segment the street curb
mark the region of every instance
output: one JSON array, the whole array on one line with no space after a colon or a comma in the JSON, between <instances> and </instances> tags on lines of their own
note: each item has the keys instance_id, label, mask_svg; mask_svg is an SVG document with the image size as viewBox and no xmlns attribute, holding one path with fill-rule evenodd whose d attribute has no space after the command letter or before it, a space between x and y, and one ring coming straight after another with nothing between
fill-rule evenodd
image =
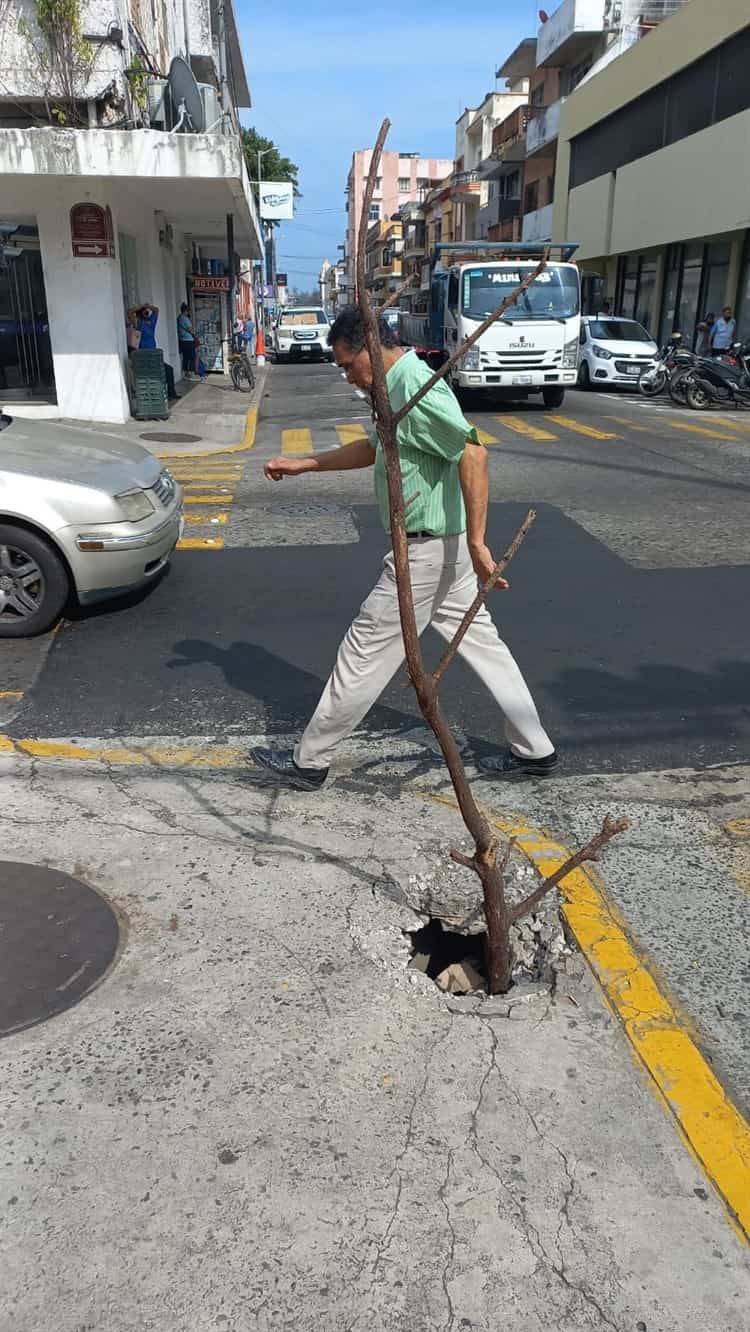
<instances>
[{"instance_id":1,"label":"street curb","mask_svg":"<svg viewBox=\"0 0 750 1332\"><path fill-rule=\"evenodd\" d=\"M267 365L258 371L256 383L251 399L251 404L246 413L244 432L242 440L235 444L219 445L215 448L199 452L177 453L157 452L153 455L162 461L191 461L195 459L214 458L221 455L241 453L250 451L254 445L264 392L271 367Z\"/></svg>"},{"instance_id":2,"label":"street curb","mask_svg":"<svg viewBox=\"0 0 750 1332\"><path fill-rule=\"evenodd\" d=\"M627 934L627 927L610 899L605 884L597 872L579 866L558 885L564 900L562 912L611 1009L620 1019L635 1054L648 1071L661 1102L676 1119L686 1144L726 1205L735 1230L746 1242L750 1240L750 1126L728 1097L689 1034L677 1008L662 992ZM507 837L514 837L519 849L543 878L553 873L573 854L552 836L521 819L509 818L485 809L489 822ZM454 799L429 793L429 799L457 808Z\"/></svg>"},{"instance_id":3,"label":"street curb","mask_svg":"<svg viewBox=\"0 0 750 1332\"><path fill-rule=\"evenodd\" d=\"M620 1019L632 1049L649 1074L660 1101L676 1120L685 1142L725 1204L734 1227L742 1239L750 1241L750 1126L730 1100L692 1039L676 1006L663 994L643 958L639 956L599 874L579 866L560 883L563 914L613 1013ZM140 745L74 743L68 740L13 739L0 733L0 755L16 755L39 760L88 762L144 767L159 771L181 769L248 770L248 744L220 745L202 742L184 744L146 740ZM552 836L521 818L484 810L491 824L506 837L514 837L519 849L542 877L553 874L572 854ZM454 798L416 789L412 794L456 810Z\"/></svg>"}]
</instances>

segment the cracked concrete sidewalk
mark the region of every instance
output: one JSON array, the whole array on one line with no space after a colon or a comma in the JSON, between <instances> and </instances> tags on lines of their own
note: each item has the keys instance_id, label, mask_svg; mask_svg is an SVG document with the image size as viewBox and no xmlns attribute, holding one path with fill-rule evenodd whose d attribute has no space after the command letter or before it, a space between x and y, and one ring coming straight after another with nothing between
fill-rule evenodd
<instances>
[{"instance_id":1,"label":"cracked concrete sidewalk","mask_svg":"<svg viewBox=\"0 0 750 1332\"><path fill-rule=\"evenodd\" d=\"M400 1332L570 1331L606 1328L630 1332L748 1332L749 1253L651 1090L584 966L550 998L509 1006L507 998L474 1005L441 995L425 977L406 970L408 910L378 889L385 873L399 880L415 870L414 845L466 845L459 815L404 790L365 788L346 778L313 797L281 794L234 775L43 764L2 757L5 857L55 865L99 887L128 919L124 950L112 973L73 1010L1 1043L0 1109L5 1143L0 1210L0 1327L29 1332L53 1325L62 1332Z\"/></svg>"}]
</instances>

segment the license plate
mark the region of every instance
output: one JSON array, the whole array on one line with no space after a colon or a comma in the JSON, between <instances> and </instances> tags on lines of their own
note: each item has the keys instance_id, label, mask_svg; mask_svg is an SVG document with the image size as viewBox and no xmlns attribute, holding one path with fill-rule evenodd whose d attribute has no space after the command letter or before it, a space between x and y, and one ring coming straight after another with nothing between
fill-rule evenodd
<instances>
[{"instance_id":1,"label":"license plate","mask_svg":"<svg viewBox=\"0 0 750 1332\"><path fill-rule=\"evenodd\" d=\"M626 366L625 373L629 375L635 375L640 373L640 367L636 365L631 366Z\"/></svg>"},{"instance_id":2,"label":"license plate","mask_svg":"<svg viewBox=\"0 0 750 1332\"><path fill-rule=\"evenodd\" d=\"M511 383L520 385L525 384L532 384L532 376L529 374L514 375Z\"/></svg>"}]
</instances>

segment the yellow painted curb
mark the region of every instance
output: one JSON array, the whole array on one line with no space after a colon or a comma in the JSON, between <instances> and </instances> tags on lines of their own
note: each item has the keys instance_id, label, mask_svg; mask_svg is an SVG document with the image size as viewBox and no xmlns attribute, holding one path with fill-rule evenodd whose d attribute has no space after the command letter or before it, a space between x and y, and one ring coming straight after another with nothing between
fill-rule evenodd
<instances>
[{"instance_id":1,"label":"yellow painted curb","mask_svg":"<svg viewBox=\"0 0 750 1332\"><path fill-rule=\"evenodd\" d=\"M669 999L664 995L631 941L599 875L583 865L569 874L558 887L564 899L562 910L567 922L614 1012L620 1017L634 1051L651 1076L660 1098L675 1118L688 1145L724 1201L744 1240L750 1239L750 1125L730 1101ZM493 826L508 837L515 837L518 847L544 878L552 874L573 854L546 833L522 821L484 811ZM456 808L454 799L431 794L429 798Z\"/></svg>"},{"instance_id":2,"label":"yellow painted curb","mask_svg":"<svg viewBox=\"0 0 750 1332\"><path fill-rule=\"evenodd\" d=\"M247 766L247 750L238 746L195 745L191 746L168 745L156 746L149 744L142 748L108 745L93 747L61 741L22 739L16 740L0 734L0 753L14 753L47 760L72 760L134 766L148 766L156 768L171 768L188 767L217 769Z\"/></svg>"},{"instance_id":3,"label":"yellow painted curb","mask_svg":"<svg viewBox=\"0 0 750 1332\"><path fill-rule=\"evenodd\" d=\"M195 459L217 458L227 454L235 454L248 451L254 446L257 427L259 409L257 405L250 408L247 413L243 438L240 443L209 451L184 454L174 454L159 452L154 455L162 461L188 461Z\"/></svg>"}]
</instances>

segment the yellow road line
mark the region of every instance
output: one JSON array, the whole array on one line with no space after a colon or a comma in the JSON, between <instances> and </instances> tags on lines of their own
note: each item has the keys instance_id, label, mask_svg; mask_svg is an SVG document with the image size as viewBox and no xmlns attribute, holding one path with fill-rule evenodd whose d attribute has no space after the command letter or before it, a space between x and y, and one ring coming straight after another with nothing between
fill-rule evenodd
<instances>
[{"instance_id":1,"label":"yellow road line","mask_svg":"<svg viewBox=\"0 0 750 1332\"><path fill-rule=\"evenodd\" d=\"M190 513L185 516L185 524L188 526L195 526L203 524L211 524L226 525L228 515L225 511L217 514L210 514Z\"/></svg>"},{"instance_id":2,"label":"yellow road line","mask_svg":"<svg viewBox=\"0 0 750 1332\"><path fill-rule=\"evenodd\" d=\"M0 690L0 699L5 698L22 698L24 695L24 691L16 690Z\"/></svg>"},{"instance_id":3,"label":"yellow road line","mask_svg":"<svg viewBox=\"0 0 750 1332\"><path fill-rule=\"evenodd\" d=\"M719 416L715 416L711 415L708 419L712 421L716 421L720 426L724 426L733 429L739 429L745 431L750 430L750 420L744 419L736 419ZM737 416L740 417L740 412Z\"/></svg>"},{"instance_id":4,"label":"yellow road line","mask_svg":"<svg viewBox=\"0 0 750 1332\"><path fill-rule=\"evenodd\" d=\"M499 415L494 418L516 433L523 436L539 441L556 441L558 437L551 433L533 424L529 421L521 417L508 415L503 416Z\"/></svg>"},{"instance_id":5,"label":"yellow road line","mask_svg":"<svg viewBox=\"0 0 750 1332\"><path fill-rule=\"evenodd\" d=\"M738 442L735 436L726 433L718 429L718 431L707 426L701 426L691 423L674 420L669 418L665 418L665 422L670 428L684 431L700 435L705 437L733 442Z\"/></svg>"},{"instance_id":6,"label":"yellow road line","mask_svg":"<svg viewBox=\"0 0 750 1332\"><path fill-rule=\"evenodd\" d=\"M563 913L610 1005L620 1018L634 1051L649 1073L661 1099L677 1121L685 1139L745 1235L750 1239L750 1126L728 1098L706 1060L695 1045L675 1007L661 991L628 936L599 876L582 866L562 880ZM543 877L551 874L569 858L570 852L550 836L522 820L488 813L491 823L506 836L516 837L519 848ZM454 799L430 794L429 798L456 807Z\"/></svg>"},{"instance_id":7,"label":"yellow road line","mask_svg":"<svg viewBox=\"0 0 750 1332\"><path fill-rule=\"evenodd\" d=\"M476 426L474 422L469 422L476 430L480 444L487 446L490 445L497 445L503 442L496 437L492 435Z\"/></svg>"},{"instance_id":8,"label":"yellow road line","mask_svg":"<svg viewBox=\"0 0 750 1332\"><path fill-rule=\"evenodd\" d=\"M601 431L574 418L557 415L548 415L547 419L564 428L592 439L603 440L615 439L619 437L614 433Z\"/></svg>"},{"instance_id":9,"label":"yellow road line","mask_svg":"<svg viewBox=\"0 0 750 1332\"><path fill-rule=\"evenodd\" d=\"M259 407L257 405L247 409L243 437L241 442L221 448L198 453L183 454L172 454L164 452L159 452L154 455L162 460L188 460L198 458L212 458L225 454L234 454L250 450L254 446L257 429Z\"/></svg>"},{"instance_id":10,"label":"yellow road line","mask_svg":"<svg viewBox=\"0 0 750 1332\"><path fill-rule=\"evenodd\" d=\"M362 437L369 440L369 436L363 425L353 423L334 427L340 443L344 445L354 442Z\"/></svg>"},{"instance_id":11,"label":"yellow road line","mask_svg":"<svg viewBox=\"0 0 750 1332\"><path fill-rule=\"evenodd\" d=\"M192 491L199 491L203 490L218 491L224 493L229 493L229 485L227 485L213 481L211 482L193 482L185 483L183 487L185 489L189 488Z\"/></svg>"},{"instance_id":12,"label":"yellow road line","mask_svg":"<svg viewBox=\"0 0 750 1332\"><path fill-rule=\"evenodd\" d=\"M311 432L309 428L282 429L282 453L297 455L312 453L313 449Z\"/></svg>"},{"instance_id":13,"label":"yellow road line","mask_svg":"<svg viewBox=\"0 0 750 1332\"><path fill-rule=\"evenodd\" d=\"M178 541L177 545L177 549L207 549L216 550L224 548L224 542L222 538L218 537L214 538L207 537L205 538L183 538Z\"/></svg>"},{"instance_id":14,"label":"yellow road line","mask_svg":"<svg viewBox=\"0 0 750 1332\"><path fill-rule=\"evenodd\" d=\"M195 483L208 482L212 484L228 481L238 481L242 474L241 470L233 471L223 469L212 472L203 471L192 473L175 473L175 478L182 486Z\"/></svg>"},{"instance_id":15,"label":"yellow road line","mask_svg":"<svg viewBox=\"0 0 750 1332\"><path fill-rule=\"evenodd\" d=\"M227 493L222 494L212 494L200 496L194 496L188 495L184 496L184 503L187 505L206 505L211 504L224 505L233 501L234 495Z\"/></svg>"}]
</instances>

